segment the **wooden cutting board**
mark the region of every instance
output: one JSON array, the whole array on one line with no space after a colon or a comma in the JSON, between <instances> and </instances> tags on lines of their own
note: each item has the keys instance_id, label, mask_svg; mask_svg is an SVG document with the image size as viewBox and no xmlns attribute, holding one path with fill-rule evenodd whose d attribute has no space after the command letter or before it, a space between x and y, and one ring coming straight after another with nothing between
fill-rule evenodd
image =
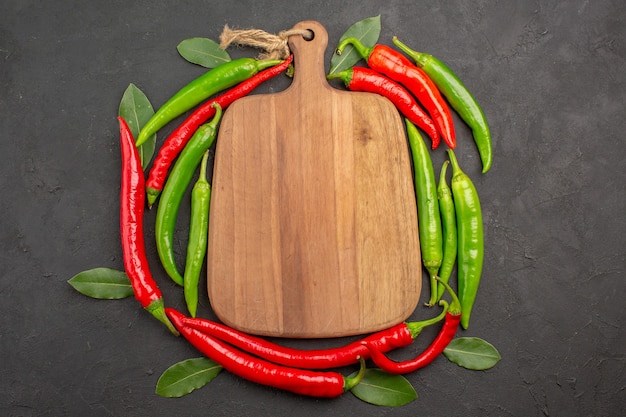
<instances>
[{"instance_id":1,"label":"wooden cutting board","mask_svg":"<svg viewBox=\"0 0 626 417\"><path fill-rule=\"evenodd\" d=\"M292 84L280 93L248 96L233 103L224 114L218 134L213 177L207 265L209 298L214 312L226 324L251 334L298 338L336 337L373 332L405 320L415 310L421 290L421 268L415 195L408 149L403 122L394 106L386 99L377 95L336 89L327 83L324 70L324 55L328 40L327 32L319 22L305 21L294 26L311 30L315 36L309 42L301 36L290 36L289 45L294 56L295 73Z\"/></svg>"}]
</instances>

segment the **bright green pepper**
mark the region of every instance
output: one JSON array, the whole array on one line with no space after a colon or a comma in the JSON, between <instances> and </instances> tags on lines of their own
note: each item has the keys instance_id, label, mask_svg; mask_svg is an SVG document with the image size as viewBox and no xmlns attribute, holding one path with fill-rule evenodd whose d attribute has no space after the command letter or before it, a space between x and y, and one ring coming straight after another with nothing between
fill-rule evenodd
<instances>
[{"instance_id":1,"label":"bright green pepper","mask_svg":"<svg viewBox=\"0 0 626 417\"><path fill-rule=\"evenodd\" d=\"M199 280L206 252L208 240L208 226L210 205L211 187L206 178L206 169L209 152L207 149L202 159L199 177L192 189L191 196L191 216L185 269L183 278L184 296L189 312L192 317L196 316L198 302Z\"/></svg>"},{"instance_id":2,"label":"bright green pepper","mask_svg":"<svg viewBox=\"0 0 626 417\"><path fill-rule=\"evenodd\" d=\"M484 238L482 214L480 202L476 189L471 180L461 169L453 152L450 148L448 152L453 170L451 182L451 187L454 200L457 222L458 244L458 294L461 304L462 312L461 325L464 329L468 329L471 312L477 293L482 271L484 256Z\"/></svg>"},{"instance_id":3,"label":"bright green pepper","mask_svg":"<svg viewBox=\"0 0 626 417\"><path fill-rule=\"evenodd\" d=\"M414 51L397 39L397 37L393 37L393 43L414 60L419 67L428 75L451 106L471 129L480 155L483 167L482 172L486 173L492 165L492 144L490 130L485 116L477 101L454 72L439 59L429 54Z\"/></svg>"},{"instance_id":4,"label":"bright green pepper","mask_svg":"<svg viewBox=\"0 0 626 417\"><path fill-rule=\"evenodd\" d=\"M283 60L257 60L253 58L241 58L221 64L192 81L180 90L158 109L143 127L136 140L136 146L139 146L155 134L168 123L213 95L245 80L262 70L280 64Z\"/></svg>"},{"instance_id":5,"label":"bright green pepper","mask_svg":"<svg viewBox=\"0 0 626 417\"><path fill-rule=\"evenodd\" d=\"M162 264L164 268L173 281L182 286L184 281L182 276L178 270L176 264L173 246L176 221L181 201L204 154L213 143L216 137L217 127L222 115L222 108L215 102L216 113L212 121L199 127L182 151L172 169L164 187L157 210L155 225L155 230L157 250Z\"/></svg>"},{"instance_id":6,"label":"bright green pepper","mask_svg":"<svg viewBox=\"0 0 626 417\"><path fill-rule=\"evenodd\" d=\"M431 306L436 303L437 293L437 283L436 278L443 256L442 228L437 195L437 187L432 163L427 146L415 125L406 119L407 134L413 158L418 217L419 238L422 257L422 261L430 276L430 298L427 305Z\"/></svg>"},{"instance_id":7,"label":"bright green pepper","mask_svg":"<svg viewBox=\"0 0 626 417\"><path fill-rule=\"evenodd\" d=\"M457 252L457 227L454 203L450 188L447 183L446 176L449 161L446 160L442 166L438 188L438 195L439 205L442 222L443 244L443 256L441 266L438 273L439 279L442 282L448 283L450 277L456 262ZM441 298L446 289L444 285L439 282L438 290L437 301Z\"/></svg>"}]
</instances>

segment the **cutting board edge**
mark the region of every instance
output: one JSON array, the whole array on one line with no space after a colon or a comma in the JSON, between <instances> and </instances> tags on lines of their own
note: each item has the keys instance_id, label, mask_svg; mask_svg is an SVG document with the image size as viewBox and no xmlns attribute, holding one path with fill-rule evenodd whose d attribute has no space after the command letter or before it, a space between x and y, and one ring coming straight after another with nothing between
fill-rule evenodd
<instances>
[{"instance_id":1,"label":"cutting board edge","mask_svg":"<svg viewBox=\"0 0 626 417\"><path fill-rule=\"evenodd\" d=\"M382 323L366 327L353 328L334 332L295 332L273 331L265 331L258 328L246 327L230 321L219 312L219 309L212 308L219 321L239 331L256 336L281 338L288 339L321 339L347 337L364 335L387 329L408 319L416 310L419 304L419 293L412 308L407 308L407 311L395 318Z\"/></svg>"}]
</instances>

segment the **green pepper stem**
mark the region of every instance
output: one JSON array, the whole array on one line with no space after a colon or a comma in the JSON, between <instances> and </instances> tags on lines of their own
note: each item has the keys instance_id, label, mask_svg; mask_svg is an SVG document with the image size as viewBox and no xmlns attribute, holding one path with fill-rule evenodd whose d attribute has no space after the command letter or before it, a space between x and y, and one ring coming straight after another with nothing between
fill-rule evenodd
<instances>
[{"instance_id":1,"label":"green pepper stem","mask_svg":"<svg viewBox=\"0 0 626 417\"><path fill-rule=\"evenodd\" d=\"M437 284L438 270L438 266L434 272L433 269L435 268L427 268L429 273L430 291L430 298L426 305L426 306L430 307L434 306L437 300L437 290L438 286ZM441 264L439 261L439 265Z\"/></svg>"},{"instance_id":2,"label":"green pepper stem","mask_svg":"<svg viewBox=\"0 0 626 417\"><path fill-rule=\"evenodd\" d=\"M343 81L346 87L350 85L352 78L353 72L351 69L347 69L336 73L329 74L326 76L327 80L332 80L339 79Z\"/></svg>"},{"instance_id":3,"label":"green pepper stem","mask_svg":"<svg viewBox=\"0 0 626 417\"><path fill-rule=\"evenodd\" d=\"M206 177L207 167L207 163L209 154L209 150L206 150L202 158L199 177L197 183L206 184L204 183L208 184L207 178Z\"/></svg>"},{"instance_id":4,"label":"green pepper stem","mask_svg":"<svg viewBox=\"0 0 626 417\"><path fill-rule=\"evenodd\" d=\"M168 318L165 312L164 303L163 299L160 298L152 302L144 308L150 313L158 320L166 326L174 336L179 336L179 332L177 330Z\"/></svg>"},{"instance_id":5,"label":"green pepper stem","mask_svg":"<svg viewBox=\"0 0 626 417\"><path fill-rule=\"evenodd\" d=\"M448 149L447 151L449 156L452 167L452 178L457 177L458 177L465 174L464 173L460 167L457 160L453 150L452 149Z\"/></svg>"},{"instance_id":6,"label":"green pepper stem","mask_svg":"<svg viewBox=\"0 0 626 417\"><path fill-rule=\"evenodd\" d=\"M358 373L353 377L344 377L344 391L346 392L350 390L360 383L364 376L366 369L365 360L359 356L358 359L359 359L360 367Z\"/></svg>"},{"instance_id":7,"label":"green pepper stem","mask_svg":"<svg viewBox=\"0 0 626 417\"><path fill-rule=\"evenodd\" d=\"M447 291L451 296L452 298L452 302L449 307L448 310L449 313L455 315L461 315L461 305L458 297L454 291L449 285L449 284L443 281L437 277L437 281L445 287Z\"/></svg>"},{"instance_id":8,"label":"green pepper stem","mask_svg":"<svg viewBox=\"0 0 626 417\"><path fill-rule=\"evenodd\" d=\"M352 45L358 54L363 58L367 60L372 52L373 48L369 48L365 46L356 38L352 37L348 37L339 43L336 49L336 53L340 56L347 45Z\"/></svg>"},{"instance_id":9,"label":"green pepper stem","mask_svg":"<svg viewBox=\"0 0 626 417\"><path fill-rule=\"evenodd\" d=\"M211 105L216 109L213 119L208 124L208 126L213 127L211 128L216 129L221 119L223 110L219 103L216 102Z\"/></svg>"},{"instance_id":10,"label":"green pepper stem","mask_svg":"<svg viewBox=\"0 0 626 417\"><path fill-rule=\"evenodd\" d=\"M447 312L449 308L449 304L445 300L441 300L438 305L443 306L443 311L437 316L433 318L426 320L418 322L407 322L406 325L413 339L417 338L424 328L437 323L444 319Z\"/></svg>"},{"instance_id":11,"label":"green pepper stem","mask_svg":"<svg viewBox=\"0 0 626 417\"><path fill-rule=\"evenodd\" d=\"M418 52L412 49L398 39L397 36L393 36L392 41L393 43L407 55L415 61L418 66L422 67L428 62L429 55L424 53Z\"/></svg>"}]
</instances>

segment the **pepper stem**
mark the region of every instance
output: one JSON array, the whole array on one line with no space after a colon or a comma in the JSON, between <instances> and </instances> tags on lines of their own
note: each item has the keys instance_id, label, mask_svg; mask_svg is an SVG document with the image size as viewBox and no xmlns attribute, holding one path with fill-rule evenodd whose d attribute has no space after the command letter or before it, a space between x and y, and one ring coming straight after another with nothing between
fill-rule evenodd
<instances>
[{"instance_id":1,"label":"pepper stem","mask_svg":"<svg viewBox=\"0 0 626 417\"><path fill-rule=\"evenodd\" d=\"M409 47L398 39L397 36L393 36L392 41L395 45L407 55L415 61L418 66L423 67L427 61L428 55L414 50Z\"/></svg>"},{"instance_id":2,"label":"pepper stem","mask_svg":"<svg viewBox=\"0 0 626 417\"><path fill-rule=\"evenodd\" d=\"M332 80L339 79L343 81L346 87L350 85L352 78L353 71L350 69L342 71L341 71L337 73L333 73L326 76L327 80Z\"/></svg>"},{"instance_id":3,"label":"pepper stem","mask_svg":"<svg viewBox=\"0 0 626 417\"><path fill-rule=\"evenodd\" d=\"M451 148L447 150L449 156L450 162L452 166L452 179L457 178L463 175L465 175L461 168L457 160L454 152Z\"/></svg>"},{"instance_id":4,"label":"pepper stem","mask_svg":"<svg viewBox=\"0 0 626 417\"><path fill-rule=\"evenodd\" d=\"M359 359L360 367L358 372L355 376L351 377L344 377L344 392L350 390L360 383L364 376L366 369L365 361L364 358L359 356L358 359Z\"/></svg>"},{"instance_id":5,"label":"pepper stem","mask_svg":"<svg viewBox=\"0 0 626 417\"><path fill-rule=\"evenodd\" d=\"M144 308L150 313L158 320L166 326L175 336L179 336L179 333L175 327L171 322L167 316L165 312L164 302L162 298L160 298L152 302Z\"/></svg>"},{"instance_id":6,"label":"pepper stem","mask_svg":"<svg viewBox=\"0 0 626 417\"><path fill-rule=\"evenodd\" d=\"M453 289L449 286L450 285L437 277L437 281L446 288L447 292L451 295L452 299L452 302L449 307L448 311L450 314L457 315L461 315L461 305L459 300L456 294Z\"/></svg>"},{"instance_id":7,"label":"pepper stem","mask_svg":"<svg viewBox=\"0 0 626 417\"><path fill-rule=\"evenodd\" d=\"M208 184L207 177L206 179L207 165L209 153L209 150L206 150L202 158L200 169L200 171L198 181L202 184Z\"/></svg>"},{"instance_id":8,"label":"pepper stem","mask_svg":"<svg viewBox=\"0 0 626 417\"><path fill-rule=\"evenodd\" d=\"M151 187L146 187L146 191L148 206L150 210L154 204L159 196L162 190L158 190Z\"/></svg>"},{"instance_id":9,"label":"pepper stem","mask_svg":"<svg viewBox=\"0 0 626 417\"><path fill-rule=\"evenodd\" d=\"M416 322L411 322L405 323L411 335L412 339L417 338L424 328L437 323L444 319L447 312L449 308L449 304L444 300L439 301L439 305L443 307L443 311L437 316L433 318L427 320Z\"/></svg>"},{"instance_id":10,"label":"pepper stem","mask_svg":"<svg viewBox=\"0 0 626 417\"><path fill-rule=\"evenodd\" d=\"M430 289L430 298L426 305L426 306L430 307L434 306L437 300L437 294L438 288L437 281L438 275L437 275L439 267L434 270L436 268L427 268L429 273Z\"/></svg>"},{"instance_id":11,"label":"pepper stem","mask_svg":"<svg viewBox=\"0 0 626 417\"><path fill-rule=\"evenodd\" d=\"M214 129L216 129L221 119L222 115L222 108L219 103L215 102L211 106L215 108L215 114L212 120L207 124L210 126Z\"/></svg>"},{"instance_id":12,"label":"pepper stem","mask_svg":"<svg viewBox=\"0 0 626 417\"><path fill-rule=\"evenodd\" d=\"M352 37L348 37L339 43L336 49L336 54L341 55L346 46L351 45L362 58L367 60L372 52L373 48L369 48L365 46L356 38Z\"/></svg>"}]
</instances>

